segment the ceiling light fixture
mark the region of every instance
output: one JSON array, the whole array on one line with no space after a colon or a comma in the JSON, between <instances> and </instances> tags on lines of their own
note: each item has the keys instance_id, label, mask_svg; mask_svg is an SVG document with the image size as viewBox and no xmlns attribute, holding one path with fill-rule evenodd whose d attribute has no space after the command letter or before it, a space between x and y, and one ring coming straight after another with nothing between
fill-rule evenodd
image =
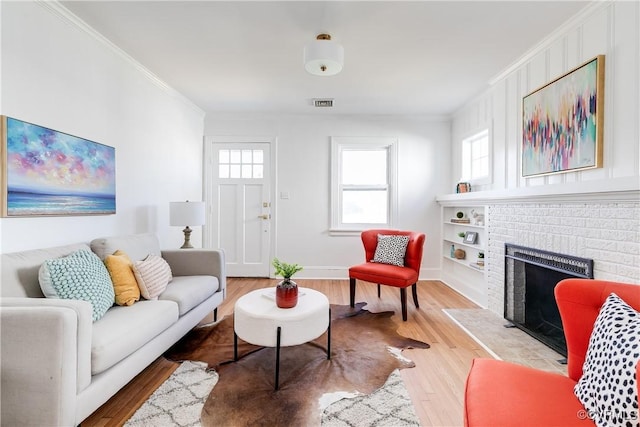
<instances>
[{"instance_id":1,"label":"ceiling light fixture","mask_svg":"<svg viewBox=\"0 0 640 427\"><path fill-rule=\"evenodd\" d=\"M329 76L337 74L342 70L344 59L344 49L342 45L331 40L330 34L319 34L315 40L304 47L304 63L306 71L314 75L325 76Z\"/></svg>"}]
</instances>

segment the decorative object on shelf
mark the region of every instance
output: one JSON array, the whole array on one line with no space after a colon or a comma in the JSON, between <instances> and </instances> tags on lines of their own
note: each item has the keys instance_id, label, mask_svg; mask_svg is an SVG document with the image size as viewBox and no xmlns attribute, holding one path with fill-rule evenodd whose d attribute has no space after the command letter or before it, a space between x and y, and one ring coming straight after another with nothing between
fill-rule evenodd
<instances>
[{"instance_id":1,"label":"decorative object on shelf","mask_svg":"<svg viewBox=\"0 0 640 427\"><path fill-rule=\"evenodd\" d=\"M465 259L466 255L466 253L464 250L460 249L456 249L454 252L454 257L457 259L461 259L459 260Z\"/></svg>"},{"instance_id":2,"label":"decorative object on shelf","mask_svg":"<svg viewBox=\"0 0 640 427\"><path fill-rule=\"evenodd\" d=\"M185 202L170 202L170 226L186 226L183 230L184 236L184 242L181 249L189 249L193 248L190 242L190 237L192 230L189 226L200 226L205 224L205 202L189 202L188 200Z\"/></svg>"},{"instance_id":3,"label":"decorative object on shelf","mask_svg":"<svg viewBox=\"0 0 640 427\"><path fill-rule=\"evenodd\" d=\"M605 58L603 54L592 59L524 97L523 102L522 176L525 177L602 167L604 103L604 82Z\"/></svg>"},{"instance_id":4,"label":"decorative object on shelf","mask_svg":"<svg viewBox=\"0 0 640 427\"><path fill-rule=\"evenodd\" d=\"M116 213L116 183L115 148L6 116L0 116L0 153L2 177L0 177L0 211L2 217L66 216L81 215L104 215Z\"/></svg>"},{"instance_id":5,"label":"decorative object on shelf","mask_svg":"<svg viewBox=\"0 0 640 427\"><path fill-rule=\"evenodd\" d=\"M478 257L477 261L477 265L480 266L484 266L485 263L484 258L484 252L479 252L477 256Z\"/></svg>"},{"instance_id":6,"label":"decorative object on shelf","mask_svg":"<svg viewBox=\"0 0 640 427\"><path fill-rule=\"evenodd\" d=\"M450 257L453 258L455 257L455 246L453 245L451 245L450 253Z\"/></svg>"},{"instance_id":7,"label":"decorative object on shelf","mask_svg":"<svg viewBox=\"0 0 640 427\"><path fill-rule=\"evenodd\" d=\"M471 187L470 183L466 182L461 182L457 184L456 189L456 193L466 193L471 191Z\"/></svg>"},{"instance_id":8,"label":"decorative object on shelf","mask_svg":"<svg viewBox=\"0 0 640 427\"><path fill-rule=\"evenodd\" d=\"M464 243L469 244L475 244L477 240L478 234L477 232L468 231L464 233Z\"/></svg>"},{"instance_id":9,"label":"decorative object on shelf","mask_svg":"<svg viewBox=\"0 0 640 427\"><path fill-rule=\"evenodd\" d=\"M275 269L275 276L281 275L283 279L276 287L276 305L280 308L292 308L296 306L298 301L298 285L290 278L296 273L302 270L304 268L296 264L288 264L280 261L276 258L274 258L272 264Z\"/></svg>"},{"instance_id":10,"label":"decorative object on shelf","mask_svg":"<svg viewBox=\"0 0 640 427\"><path fill-rule=\"evenodd\" d=\"M457 236L463 239L465 239L466 235L466 232L460 232L456 235L459 235Z\"/></svg>"},{"instance_id":11,"label":"decorative object on shelf","mask_svg":"<svg viewBox=\"0 0 640 427\"><path fill-rule=\"evenodd\" d=\"M319 34L314 41L305 46L304 51L304 63L306 71L313 75L322 76L331 76L339 73L343 69L344 55L344 50L343 46L336 42L331 40L330 34Z\"/></svg>"},{"instance_id":12,"label":"decorative object on shelf","mask_svg":"<svg viewBox=\"0 0 640 427\"><path fill-rule=\"evenodd\" d=\"M470 212L471 216L473 220L473 225L480 226L484 226L484 214L476 212L473 208Z\"/></svg>"},{"instance_id":13,"label":"decorative object on shelf","mask_svg":"<svg viewBox=\"0 0 640 427\"><path fill-rule=\"evenodd\" d=\"M456 217L455 218L451 218L451 222L454 223L468 224L470 223L470 219L466 217L465 218L465 213L461 211L459 211L455 213Z\"/></svg>"}]
</instances>

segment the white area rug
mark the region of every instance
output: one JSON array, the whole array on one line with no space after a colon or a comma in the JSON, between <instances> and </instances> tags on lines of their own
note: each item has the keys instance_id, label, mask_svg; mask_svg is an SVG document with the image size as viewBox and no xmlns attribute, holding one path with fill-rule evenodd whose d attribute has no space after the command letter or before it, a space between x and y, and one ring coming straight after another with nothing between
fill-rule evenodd
<instances>
[{"instance_id":1,"label":"white area rug","mask_svg":"<svg viewBox=\"0 0 640 427\"><path fill-rule=\"evenodd\" d=\"M398 370L394 370L384 385L373 394L343 399L329 406L323 413L321 425L325 427L343 427L388 426L392 427L413 426L420 426L419 421L401 376Z\"/></svg>"},{"instance_id":2,"label":"white area rug","mask_svg":"<svg viewBox=\"0 0 640 427\"><path fill-rule=\"evenodd\" d=\"M124 426L133 427L156 427L171 426L192 427L201 426L200 416L204 403L218 380L218 374L214 371L206 372L207 363L186 361L181 364L172 374L150 397L127 422Z\"/></svg>"},{"instance_id":3,"label":"white area rug","mask_svg":"<svg viewBox=\"0 0 640 427\"><path fill-rule=\"evenodd\" d=\"M218 380L218 374L214 371L207 372L205 363L188 361L183 363L150 397L127 422L126 427L167 427L171 426L192 427L201 426L200 416L204 403ZM328 406L322 413L322 427L419 426L419 421L399 371L395 369L380 389L371 394L342 399Z\"/></svg>"}]
</instances>

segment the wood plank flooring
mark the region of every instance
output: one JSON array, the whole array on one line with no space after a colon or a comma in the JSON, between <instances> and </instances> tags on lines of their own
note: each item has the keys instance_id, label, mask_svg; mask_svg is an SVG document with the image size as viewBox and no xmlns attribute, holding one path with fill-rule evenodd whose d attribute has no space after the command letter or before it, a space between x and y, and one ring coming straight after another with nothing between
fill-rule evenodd
<instances>
[{"instance_id":1,"label":"wood plank flooring","mask_svg":"<svg viewBox=\"0 0 640 427\"><path fill-rule=\"evenodd\" d=\"M399 289L382 286L382 295L378 300L376 284L357 281L356 301L366 301L368 310L375 312L393 310L397 314L392 317L399 326L398 330L402 335L427 342L432 346L427 350L405 350L403 354L415 362L416 368L400 370L422 426L459 426L463 424L462 416L464 384L471 361L474 357L491 357L488 353L454 323L441 309L446 308L476 308L476 305L438 281L419 281L418 286L419 311L413 306L412 299L408 298L408 322L401 322ZM115 396L82 423L83 427L102 426L106 427L121 426L169 375L179 366L161 357L133 380ZM241 296L253 290L276 285L277 280L242 278L228 278L227 300L218 308L218 317L232 314L235 301ZM308 280L300 279L296 281L299 286L315 289L326 294L332 304L349 304L349 280Z\"/></svg>"}]
</instances>

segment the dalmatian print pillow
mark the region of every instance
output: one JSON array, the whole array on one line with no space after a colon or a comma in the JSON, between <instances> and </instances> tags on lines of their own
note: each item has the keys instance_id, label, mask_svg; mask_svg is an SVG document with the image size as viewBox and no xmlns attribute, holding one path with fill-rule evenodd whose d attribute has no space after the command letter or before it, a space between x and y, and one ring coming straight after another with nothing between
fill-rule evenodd
<instances>
[{"instance_id":1,"label":"dalmatian print pillow","mask_svg":"<svg viewBox=\"0 0 640 427\"><path fill-rule=\"evenodd\" d=\"M373 260L373 262L382 263L400 266L404 266L404 260L407 246L409 240L409 236L393 235L386 235L378 234L378 241Z\"/></svg>"},{"instance_id":2,"label":"dalmatian print pillow","mask_svg":"<svg viewBox=\"0 0 640 427\"><path fill-rule=\"evenodd\" d=\"M638 408L637 380L635 370L640 358L640 314L616 295L612 293L604 303L596 320L589 343L582 376L574 389L576 395L598 427L608 427L619 426L636 427L640 426Z\"/></svg>"}]
</instances>

